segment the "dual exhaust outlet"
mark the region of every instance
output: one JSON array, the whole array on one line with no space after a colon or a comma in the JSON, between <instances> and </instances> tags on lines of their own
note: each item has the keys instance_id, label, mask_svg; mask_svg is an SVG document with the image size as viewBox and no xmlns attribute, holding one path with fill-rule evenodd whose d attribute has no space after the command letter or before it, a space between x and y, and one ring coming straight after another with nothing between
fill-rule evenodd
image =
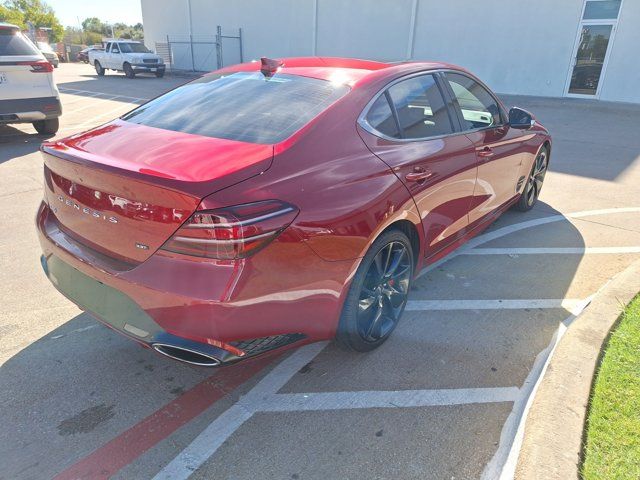
<instances>
[{"instance_id":1,"label":"dual exhaust outlet","mask_svg":"<svg viewBox=\"0 0 640 480\"><path fill-rule=\"evenodd\" d=\"M199 366L212 367L218 366L222 363L219 359L211 355L180 346L166 344L164 343L152 343L152 348L159 353L170 358L186 363Z\"/></svg>"},{"instance_id":2,"label":"dual exhaust outlet","mask_svg":"<svg viewBox=\"0 0 640 480\"><path fill-rule=\"evenodd\" d=\"M149 343L151 347L157 352L172 359L193 365L208 367L214 367L229 363L239 359L233 353L221 348L212 345L191 340L171 334L167 332L158 332Z\"/></svg>"}]
</instances>

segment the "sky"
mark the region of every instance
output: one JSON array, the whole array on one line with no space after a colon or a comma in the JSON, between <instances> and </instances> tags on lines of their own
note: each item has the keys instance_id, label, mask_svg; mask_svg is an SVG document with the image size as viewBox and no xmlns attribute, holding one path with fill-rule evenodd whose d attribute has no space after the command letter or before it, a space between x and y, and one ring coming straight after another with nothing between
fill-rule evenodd
<instances>
[{"instance_id":1,"label":"sky","mask_svg":"<svg viewBox=\"0 0 640 480\"><path fill-rule=\"evenodd\" d=\"M65 26L79 26L78 17L81 23L85 18L92 17L98 17L104 22L112 23L121 22L132 25L142 21L141 6L141 0L47 0L47 2L54 10L61 23Z\"/></svg>"}]
</instances>

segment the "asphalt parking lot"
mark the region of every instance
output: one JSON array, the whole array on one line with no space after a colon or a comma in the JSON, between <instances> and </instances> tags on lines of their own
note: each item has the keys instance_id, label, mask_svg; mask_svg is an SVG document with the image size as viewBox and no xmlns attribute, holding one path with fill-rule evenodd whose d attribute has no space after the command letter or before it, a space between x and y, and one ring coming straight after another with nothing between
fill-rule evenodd
<instances>
[{"instance_id":1,"label":"asphalt parking lot","mask_svg":"<svg viewBox=\"0 0 640 480\"><path fill-rule=\"evenodd\" d=\"M640 106L572 100L504 96L505 103L531 109L555 137L550 166L539 204L529 213L508 212L462 250L425 272L415 283L405 315L390 341L371 354L346 353L331 343L309 345L295 351L213 371L176 363L142 348L98 323L57 293L41 271L33 218L42 195L42 166L38 146L43 139L29 125L0 126L0 211L4 227L0 232L0 359L0 400L3 429L0 433L0 479L78 478L311 479L428 479L508 478L517 451L519 418L557 335L607 281L640 257L640 139L636 127ZM186 78L142 76L131 80L118 73L99 78L89 65L63 64L54 72L64 104L59 137L96 126L181 83Z\"/></svg>"}]
</instances>

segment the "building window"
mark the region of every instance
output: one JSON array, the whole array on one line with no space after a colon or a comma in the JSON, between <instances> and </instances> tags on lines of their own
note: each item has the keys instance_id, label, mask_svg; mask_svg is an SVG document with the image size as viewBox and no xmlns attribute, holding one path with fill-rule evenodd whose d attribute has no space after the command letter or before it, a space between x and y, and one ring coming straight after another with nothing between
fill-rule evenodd
<instances>
[{"instance_id":1,"label":"building window","mask_svg":"<svg viewBox=\"0 0 640 480\"><path fill-rule=\"evenodd\" d=\"M583 15L583 20L608 19L617 19L621 4L621 0L587 0Z\"/></svg>"}]
</instances>

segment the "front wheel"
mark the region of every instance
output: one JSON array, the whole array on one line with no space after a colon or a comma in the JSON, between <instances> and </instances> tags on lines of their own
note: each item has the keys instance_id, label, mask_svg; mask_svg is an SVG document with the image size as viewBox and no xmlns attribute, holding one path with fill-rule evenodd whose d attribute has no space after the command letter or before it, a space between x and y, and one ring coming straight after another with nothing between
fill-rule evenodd
<instances>
[{"instance_id":1,"label":"front wheel","mask_svg":"<svg viewBox=\"0 0 640 480\"><path fill-rule=\"evenodd\" d=\"M548 160L549 154L548 149L545 145L539 152L533 164L523 192L519 200L514 207L517 210L525 212L533 208L538 199L541 190L548 166Z\"/></svg>"},{"instance_id":2,"label":"front wheel","mask_svg":"<svg viewBox=\"0 0 640 480\"><path fill-rule=\"evenodd\" d=\"M123 69L125 74L127 78L133 78L135 77L135 73L133 69L129 63L125 63L123 66Z\"/></svg>"},{"instance_id":3,"label":"front wheel","mask_svg":"<svg viewBox=\"0 0 640 480\"><path fill-rule=\"evenodd\" d=\"M95 67L96 72L98 76L104 76L105 74L105 69L101 66L100 62L96 60L94 65Z\"/></svg>"},{"instance_id":4,"label":"front wheel","mask_svg":"<svg viewBox=\"0 0 640 480\"><path fill-rule=\"evenodd\" d=\"M165 70L158 70L155 72L155 76L158 78L162 78L164 76L165 72Z\"/></svg>"},{"instance_id":5,"label":"front wheel","mask_svg":"<svg viewBox=\"0 0 640 480\"><path fill-rule=\"evenodd\" d=\"M32 123L33 126L39 134L44 135L53 135L58 131L59 127L59 118L53 118L44 120L36 121Z\"/></svg>"},{"instance_id":6,"label":"front wheel","mask_svg":"<svg viewBox=\"0 0 640 480\"><path fill-rule=\"evenodd\" d=\"M363 259L353 279L341 316L336 337L339 343L349 349L362 352L373 350L385 342L395 328L406 305L414 268L413 251L409 240L405 234L395 229L381 235L373 244Z\"/></svg>"}]
</instances>

